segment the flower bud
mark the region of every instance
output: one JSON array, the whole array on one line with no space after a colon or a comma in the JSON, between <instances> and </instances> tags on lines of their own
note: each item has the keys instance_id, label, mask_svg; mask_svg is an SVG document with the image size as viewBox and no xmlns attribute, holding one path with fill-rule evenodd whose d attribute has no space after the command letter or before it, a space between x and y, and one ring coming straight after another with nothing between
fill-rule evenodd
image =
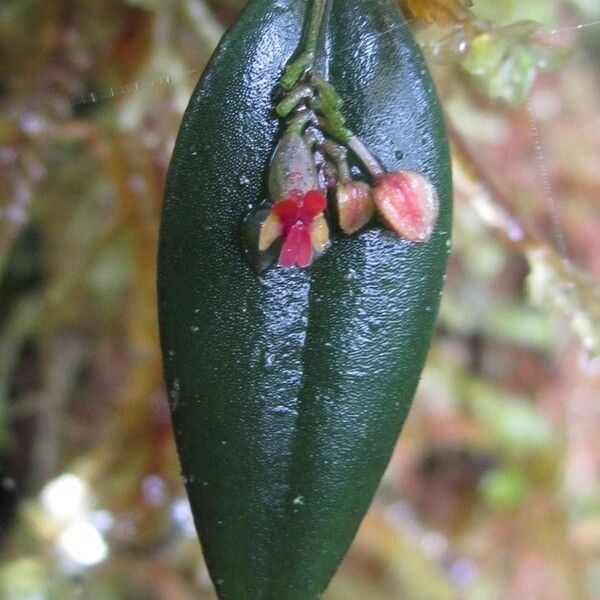
<instances>
[{"instance_id":1,"label":"flower bud","mask_svg":"<svg viewBox=\"0 0 600 600\"><path fill-rule=\"evenodd\" d=\"M439 199L435 188L431 181L421 174L413 171L402 171L386 174L378 178L373 195L376 207L387 225L400 236L410 241L424 243L430 240L439 216Z\"/></svg>"},{"instance_id":2,"label":"flower bud","mask_svg":"<svg viewBox=\"0 0 600 600\"><path fill-rule=\"evenodd\" d=\"M337 201L339 222L342 230L347 234L352 234L365 226L372 217L374 210L374 205L371 193L371 188L365 183L357 181L339 183L337 190Z\"/></svg>"}]
</instances>

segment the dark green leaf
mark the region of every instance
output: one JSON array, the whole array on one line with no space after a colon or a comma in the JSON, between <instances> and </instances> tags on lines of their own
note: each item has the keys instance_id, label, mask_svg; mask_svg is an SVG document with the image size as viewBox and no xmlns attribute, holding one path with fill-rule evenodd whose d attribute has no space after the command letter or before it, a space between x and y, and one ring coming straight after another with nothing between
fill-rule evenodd
<instances>
[{"instance_id":1,"label":"dark green leaf","mask_svg":"<svg viewBox=\"0 0 600 600\"><path fill-rule=\"evenodd\" d=\"M346 102L348 125L371 147L388 170L408 168L424 172L436 185L442 204L437 230L428 244L412 244L377 225L350 238L334 234L331 247L307 270L275 268L256 276L244 256L240 230L249 210L266 196L266 167L277 141L279 123L273 110L273 92L284 67L298 46L307 3L302 0L253 0L224 39L195 92L185 116L170 169L164 207L159 258L160 323L167 382L183 471L208 565L221 599L307 600L317 598L326 587L351 542L375 492L409 408L428 349L443 282L451 224L451 185L448 149L437 97L420 53L400 12L391 0L334 0L328 44L330 80Z\"/></svg>"}]
</instances>

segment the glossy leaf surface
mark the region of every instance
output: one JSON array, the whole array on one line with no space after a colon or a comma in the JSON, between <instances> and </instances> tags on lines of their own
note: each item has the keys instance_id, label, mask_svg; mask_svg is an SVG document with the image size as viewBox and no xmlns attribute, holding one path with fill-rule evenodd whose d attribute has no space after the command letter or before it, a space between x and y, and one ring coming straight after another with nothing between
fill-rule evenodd
<instances>
[{"instance_id":1,"label":"glossy leaf surface","mask_svg":"<svg viewBox=\"0 0 600 600\"><path fill-rule=\"evenodd\" d=\"M306 7L306 0L253 0L225 37L198 86L185 115L171 165L164 204L159 259L160 324L166 376L182 468L209 569L220 597L232 600L312 600L321 595L348 548L376 490L410 406L426 356L440 296L448 251L451 215L451 186L448 150L436 94L419 51L400 12L391 0L334 0L326 47L331 81L345 100L348 124L390 170L411 169L425 173L434 183L441 199L440 218L431 241L423 245L406 242L378 223L350 237L332 231L332 246L307 269L273 267L260 277L250 268L243 251L240 228L249 211L267 196L266 169L278 139L279 122L273 111L273 92L283 69L299 44Z\"/></svg>"}]
</instances>

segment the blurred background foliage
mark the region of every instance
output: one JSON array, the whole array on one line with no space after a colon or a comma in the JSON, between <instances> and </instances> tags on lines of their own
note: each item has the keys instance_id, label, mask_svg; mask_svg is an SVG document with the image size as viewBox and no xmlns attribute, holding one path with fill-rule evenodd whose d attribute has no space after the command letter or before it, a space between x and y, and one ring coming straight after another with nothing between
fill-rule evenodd
<instances>
[{"instance_id":1,"label":"blurred background foliage","mask_svg":"<svg viewBox=\"0 0 600 600\"><path fill-rule=\"evenodd\" d=\"M600 290L600 7L597 0L404 0L403 6L431 64L446 111L454 155L456 222L453 251L437 334L416 401L383 484L350 553L325 597L329 600L496 600L560 600L600 598ZM0 598L10 600L83 599L214 599L181 483L161 374L155 311L155 257L162 188L178 125L191 91L220 36L244 4L243 0L4 0L0 5L0 537Z\"/></svg>"}]
</instances>

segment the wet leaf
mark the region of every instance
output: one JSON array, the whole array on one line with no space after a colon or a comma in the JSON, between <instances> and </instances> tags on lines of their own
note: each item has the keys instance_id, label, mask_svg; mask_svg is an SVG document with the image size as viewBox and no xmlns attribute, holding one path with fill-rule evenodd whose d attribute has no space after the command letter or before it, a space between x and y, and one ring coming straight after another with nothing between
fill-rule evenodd
<instances>
[{"instance_id":1,"label":"wet leaf","mask_svg":"<svg viewBox=\"0 0 600 600\"><path fill-rule=\"evenodd\" d=\"M422 56L394 1L368 0L334 1L330 30L329 79L346 103L344 110L348 124L390 171L416 170L432 181L440 198L440 218L429 242L415 245L378 224L349 236L335 230L329 248L306 269L273 267L260 277L248 266L239 232L250 208L269 196L265 172L281 131L273 107L273 94L284 66L294 54L301 35L306 1L253 0L221 43L186 112L173 157L164 201L159 260L159 307L164 364L180 458L195 519L211 574L222 599L314 600L323 592L355 535L388 462L419 381L439 303L449 245L452 202L449 157L441 110ZM363 44L377 39L365 66ZM324 227L312 240L319 246L325 239ZM252 236L259 238L257 223L253 223Z\"/></svg>"}]
</instances>

